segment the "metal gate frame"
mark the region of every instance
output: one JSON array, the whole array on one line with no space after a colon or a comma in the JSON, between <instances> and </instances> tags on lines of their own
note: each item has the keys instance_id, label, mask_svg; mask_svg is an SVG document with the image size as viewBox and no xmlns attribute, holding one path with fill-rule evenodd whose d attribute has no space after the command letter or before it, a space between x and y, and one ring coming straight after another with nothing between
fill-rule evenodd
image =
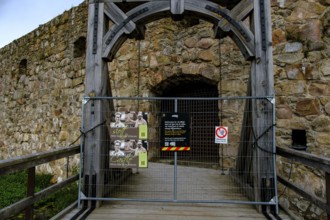
<instances>
[{"instance_id":1,"label":"metal gate frame","mask_svg":"<svg viewBox=\"0 0 330 220\"><path fill-rule=\"evenodd\" d=\"M244 161L246 164L246 160L251 159L251 161L248 161L253 168L259 172L261 170L257 166L258 160L254 161L254 158L267 153L271 155L268 159L272 170L268 170L269 173L255 173L256 175L261 176L259 185L255 186L253 190L262 195L263 201L225 200L220 200L194 199L192 200L178 199L178 190L177 186L178 182L178 163L177 152L174 152L173 183L173 197L170 199L164 199L160 198L156 199L148 198L121 198L101 196L88 196L88 191L95 191L94 187L105 187L105 185L101 186L96 184L93 180L93 177L84 174L83 171L89 164L84 163L86 157L101 158L100 155L85 155L85 142L84 140L86 135L96 129L100 128L107 131L107 127L102 123L94 126L90 128L86 128L84 124L82 124L81 156L81 160L79 184L79 206L82 201L112 201L116 200L135 201L167 202L196 203L218 203L241 204L268 205L273 206L278 210L277 187L275 152L276 152L275 139L275 97L237 97L215 98L183 98L179 97L169 98L151 97L147 98L141 97L83 97L82 118L87 111L84 107L87 102L92 102L95 100L107 101L112 102L120 100L124 102L129 100L140 103L141 102L150 102L162 100L173 100L175 103L174 108L174 112L178 112L177 100L207 100L220 102L223 109L223 103L233 101L245 101L245 107L243 110L242 120L243 122L242 126L247 126L244 122L248 114L252 114L253 110L253 107L248 108L246 102L253 106L253 102L261 102L269 112L268 113L269 117L272 117L272 124L265 127L262 135L268 134L270 138L270 142L265 144L272 144L272 152L263 149L258 143L259 137L254 137L252 142L250 143L252 151L247 153L248 154ZM237 161L236 166L237 175L232 178L243 186L254 179L254 174L241 172L246 170L245 166L240 168ZM250 190L246 188L242 193L248 197L251 190ZM237 153L241 158L243 150L241 146ZM251 129L253 134L253 124L250 128L244 127L244 129ZM241 136L241 142L245 142L244 137ZM93 170L89 173L98 172L97 170ZM106 114L109 112L100 112L100 114ZM241 126L241 135L245 132L242 132L243 128ZM109 142L109 140L105 140L105 144ZM92 114L98 114L96 111ZM238 176L243 174L247 176ZM124 175L125 171L120 174ZM250 111L247 115L246 111ZM111 174L113 179L113 174Z\"/></svg>"}]
</instances>

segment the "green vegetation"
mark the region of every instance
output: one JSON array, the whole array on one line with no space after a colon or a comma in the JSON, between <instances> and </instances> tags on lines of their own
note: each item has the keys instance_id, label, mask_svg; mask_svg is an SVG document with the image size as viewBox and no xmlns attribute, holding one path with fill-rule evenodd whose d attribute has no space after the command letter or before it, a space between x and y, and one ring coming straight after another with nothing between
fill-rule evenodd
<instances>
[{"instance_id":1,"label":"green vegetation","mask_svg":"<svg viewBox=\"0 0 330 220\"><path fill-rule=\"evenodd\" d=\"M35 204L35 214L38 219L48 219L55 215L73 202L77 199L78 186L76 182L70 185L49 196ZM27 172L20 172L18 173L10 174L1 176L0 181L0 209L12 204L24 198L26 196ZM35 191L37 192L41 190L46 188L51 185L51 180L53 176L49 174L36 174L36 184ZM22 219L24 214L20 214L20 215L11 219Z\"/></svg>"},{"instance_id":2,"label":"green vegetation","mask_svg":"<svg viewBox=\"0 0 330 220\"><path fill-rule=\"evenodd\" d=\"M37 207L35 212L47 217L46 219L48 219L61 211L78 199L77 192L78 194L78 187L77 183L74 183L64 188L53 194L36 204L36 208Z\"/></svg>"},{"instance_id":3,"label":"green vegetation","mask_svg":"<svg viewBox=\"0 0 330 220\"><path fill-rule=\"evenodd\" d=\"M5 175L1 176L0 181L0 209L5 207L25 197L26 193L26 188L27 176L26 172L20 172L18 173Z\"/></svg>"}]
</instances>

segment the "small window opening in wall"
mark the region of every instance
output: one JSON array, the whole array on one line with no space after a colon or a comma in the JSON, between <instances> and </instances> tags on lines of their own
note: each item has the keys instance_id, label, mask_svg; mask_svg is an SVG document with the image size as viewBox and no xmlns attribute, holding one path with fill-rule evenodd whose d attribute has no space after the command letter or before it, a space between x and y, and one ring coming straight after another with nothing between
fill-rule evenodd
<instances>
[{"instance_id":1,"label":"small window opening in wall","mask_svg":"<svg viewBox=\"0 0 330 220\"><path fill-rule=\"evenodd\" d=\"M24 59L19 63L19 74L22 75L26 75L27 73L27 61L28 60Z\"/></svg>"},{"instance_id":2,"label":"small window opening in wall","mask_svg":"<svg viewBox=\"0 0 330 220\"><path fill-rule=\"evenodd\" d=\"M297 130L293 129L292 132L292 148L298 150L306 150L307 146L306 130Z\"/></svg>"},{"instance_id":3,"label":"small window opening in wall","mask_svg":"<svg viewBox=\"0 0 330 220\"><path fill-rule=\"evenodd\" d=\"M77 39L74 43L73 57L76 58L82 57L85 53L86 49L86 39L85 37L81 37Z\"/></svg>"}]
</instances>

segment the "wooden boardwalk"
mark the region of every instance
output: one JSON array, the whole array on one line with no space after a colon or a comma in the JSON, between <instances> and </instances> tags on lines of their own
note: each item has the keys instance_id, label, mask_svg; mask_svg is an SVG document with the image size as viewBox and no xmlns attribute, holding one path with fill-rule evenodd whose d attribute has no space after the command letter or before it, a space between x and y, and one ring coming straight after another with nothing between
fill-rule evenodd
<instances>
[{"instance_id":1,"label":"wooden boardwalk","mask_svg":"<svg viewBox=\"0 0 330 220\"><path fill-rule=\"evenodd\" d=\"M87 219L92 220L100 219L137 220L202 220L225 219L229 220L236 219L265 219L265 216L255 210L252 206L244 205L215 204L197 203L153 203L149 202L145 203L139 202L111 202L113 203L108 203L100 208L96 209L89 215Z\"/></svg>"},{"instance_id":2,"label":"wooden boardwalk","mask_svg":"<svg viewBox=\"0 0 330 220\"><path fill-rule=\"evenodd\" d=\"M254 205L217 203L205 203L199 202L205 200L234 200L247 201L242 194L238 193L233 182L230 179L228 175L221 175L220 170L192 167L178 166L178 189L177 196L178 200L189 200L197 202L186 203L176 202L150 202L128 201L117 201L105 202L101 207L94 210L86 219L94 220L97 219L111 219L126 220L130 219L139 220L186 220L229 219L265 219L264 215L257 212ZM170 199L173 195L173 171L173 165L150 163L148 169L139 169L139 174L135 174L128 180L129 184L125 184L112 196L119 198L147 199L153 197L152 199L160 199L159 197Z\"/></svg>"}]
</instances>

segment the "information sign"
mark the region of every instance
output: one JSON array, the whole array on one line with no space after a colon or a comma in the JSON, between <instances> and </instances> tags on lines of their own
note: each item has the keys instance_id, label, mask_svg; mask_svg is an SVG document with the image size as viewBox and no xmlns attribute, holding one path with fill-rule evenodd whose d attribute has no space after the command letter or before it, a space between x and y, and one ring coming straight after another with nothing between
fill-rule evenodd
<instances>
[{"instance_id":1,"label":"information sign","mask_svg":"<svg viewBox=\"0 0 330 220\"><path fill-rule=\"evenodd\" d=\"M172 151L176 151L177 147L188 147L184 149L190 150L190 145L189 141L190 137L190 125L189 114L185 113L166 113L164 114L163 114L161 126L162 148L166 148L167 149L173 147Z\"/></svg>"}]
</instances>

